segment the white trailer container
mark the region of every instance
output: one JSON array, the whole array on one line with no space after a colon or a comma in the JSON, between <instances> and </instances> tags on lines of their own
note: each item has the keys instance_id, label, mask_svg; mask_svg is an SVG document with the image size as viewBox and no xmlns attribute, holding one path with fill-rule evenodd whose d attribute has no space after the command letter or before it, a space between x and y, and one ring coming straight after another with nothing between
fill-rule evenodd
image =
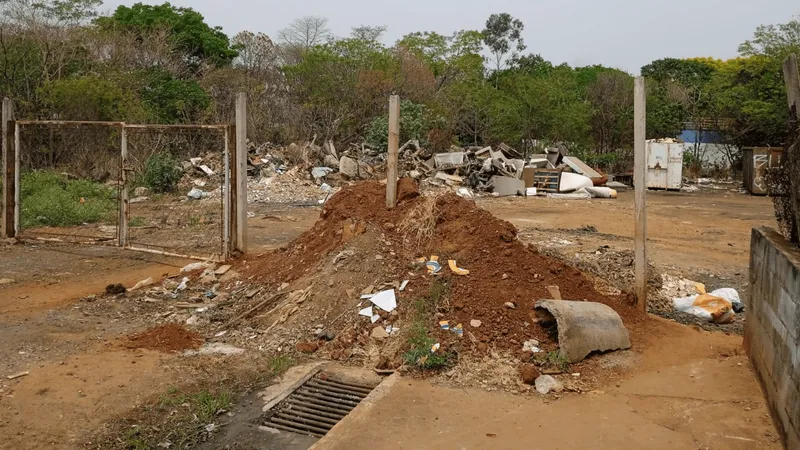
<instances>
[{"instance_id":1,"label":"white trailer container","mask_svg":"<svg viewBox=\"0 0 800 450\"><path fill-rule=\"evenodd\" d=\"M665 142L647 141L647 185L648 189L680 190L682 186L682 178L684 143L669 143Z\"/></svg>"}]
</instances>

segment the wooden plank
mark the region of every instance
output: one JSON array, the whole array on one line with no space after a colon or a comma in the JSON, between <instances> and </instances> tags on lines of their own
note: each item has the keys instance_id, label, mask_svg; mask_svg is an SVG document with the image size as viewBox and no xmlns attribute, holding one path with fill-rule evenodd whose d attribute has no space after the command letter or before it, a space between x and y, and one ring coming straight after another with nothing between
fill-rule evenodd
<instances>
[{"instance_id":1,"label":"wooden plank","mask_svg":"<svg viewBox=\"0 0 800 450\"><path fill-rule=\"evenodd\" d=\"M645 81L643 77L636 77L634 91L634 113L635 117L634 130L634 160L635 209L634 213L635 227L635 293L638 306L642 312L647 313L647 289L646 212L647 177L646 138L646 100Z\"/></svg>"},{"instance_id":2,"label":"wooden plank","mask_svg":"<svg viewBox=\"0 0 800 450\"><path fill-rule=\"evenodd\" d=\"M16 170L14 146L12 143L14 139L13 104L9 98L2 99L2 115L0 116L1 124L0 143L2 158L3 181L2 198L2 210L0 220L0 236L4 238L16 237L15 216L16 203L15 182L8 182L15 179L15 172Z\"/></svg>"},{"instance_id":3,"label":"wooden plank","mask_svg":"<svg viewBox=\"0 0 800 450\"><path fill-rule=\"evenodd\" d=\"M236 235L237 249L243 253L247 253L247 147L246 143L247 135L247 97L245 93L241 93L237 94L236 107L236 165L234 169L236 172L236 185L231 188L237 190L236 199Z\"/></svg>"},{"instance_id":4,"label":"wooden plank","mask_svg":"<svg viewBox=\"0 0 800 450\"><path fill-rule=\"evenodd\" d=\"M398 164L398 155L400 127L400 101L398 95L391 95L389 103L388 149L387 160L387 178L386 201L388 208L395 208L397 200Z\"/></svg>"}]
</instances>

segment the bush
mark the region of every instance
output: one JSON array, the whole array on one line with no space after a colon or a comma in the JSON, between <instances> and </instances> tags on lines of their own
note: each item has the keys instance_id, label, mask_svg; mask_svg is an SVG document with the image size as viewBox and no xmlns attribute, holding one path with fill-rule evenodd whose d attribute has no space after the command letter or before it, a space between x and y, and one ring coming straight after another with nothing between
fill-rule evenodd
<instances>
[{"instance_id":1,"label":"bush","mask_svg":"<svg viewBox=\"0 0 800 450\"><path fill-rule=\"evenodd\" d=\"M23 174L20 182L21 186L20 225L23 229L42 226L65 227L77 226L86 223L93 223L105 220L116 223L117 201L116 192L102 184L87 180L70 180L56 172L35 171Z\"/></svg>"},{"instance_id":2,"label":"bush","mask_svg":"<svg viewBox=\"0 0 800 450\"><path fill-rule=\"evenodd\" d=\"M145 163L145 170L141 182L145 186L155 193L166 193L175 191L182 175L182 170L179 162L171 153L157 153L150 156Z\"/></svg>"}]
</instances>

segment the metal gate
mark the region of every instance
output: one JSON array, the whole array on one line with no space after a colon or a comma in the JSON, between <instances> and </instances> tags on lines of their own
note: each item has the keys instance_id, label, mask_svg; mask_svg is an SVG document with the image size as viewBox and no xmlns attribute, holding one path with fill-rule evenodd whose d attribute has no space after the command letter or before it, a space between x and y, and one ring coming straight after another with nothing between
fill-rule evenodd
<instances>
[{"instance_id":1,"label":"metal gate","mask_svg":"<svg viewBox=\"0 0 800 450\"><path fill-rule=\"evenodd\" d=\"M231 175L234 159L229 149L235 142L235 128L231 125L138 125L119 122L35 121L14 121L14 144L17 160L15 172L17 179L15 226L17 237L37 240L115 245L134 250L199 259L224 260L228 257L231 239L232 194Z\"/></svg>"}]
</instances>

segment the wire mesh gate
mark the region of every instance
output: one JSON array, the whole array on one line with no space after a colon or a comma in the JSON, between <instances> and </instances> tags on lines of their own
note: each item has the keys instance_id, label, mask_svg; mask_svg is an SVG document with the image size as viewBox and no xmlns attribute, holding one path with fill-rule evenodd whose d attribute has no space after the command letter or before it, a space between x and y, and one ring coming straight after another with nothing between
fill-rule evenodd
<instances>
[{"instance_id":1,"label":"wire mesh gate","mask_svg":"<svg viewBox=\"0 0 800 450\"><path fill-rule=\"evenodd\" d=\"M232 234L231 223L235 192L230 189L235 161L235 128L231 125L136 125L116 122L15 121L14 138L18 161L19 186L16 219L17 236L24 238L115 245L134 250L204 259L226 260L228 256Z\"/></svg>"}]
</instances>

